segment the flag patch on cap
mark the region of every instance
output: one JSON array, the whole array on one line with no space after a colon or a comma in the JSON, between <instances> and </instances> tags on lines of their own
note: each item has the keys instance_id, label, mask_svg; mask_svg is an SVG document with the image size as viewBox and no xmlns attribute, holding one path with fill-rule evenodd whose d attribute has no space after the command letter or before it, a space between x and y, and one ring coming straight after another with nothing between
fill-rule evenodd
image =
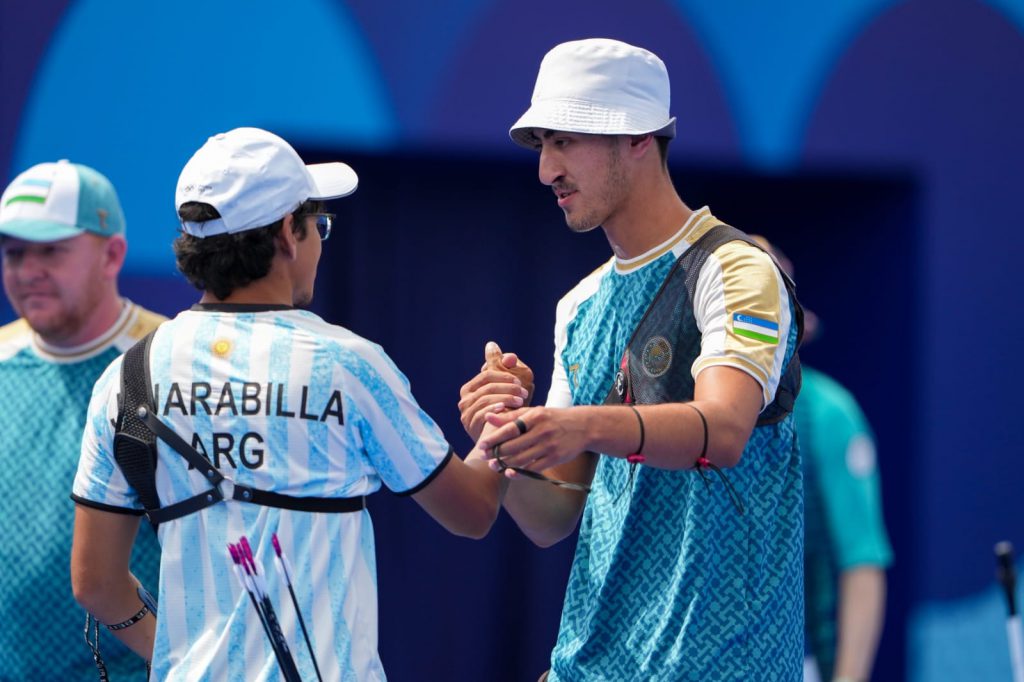
<instances>
[{"instance_id":1,"label":"flag patch on cap","mask_svg":"<svg viewBox=\"0 0 1024 682\"><path fill-rule=\"evenodd\" d=\"M4 203L5 206L18 202L45 203L47 197L52 184L50 180L37 179L31 178L25 178L10 188L12 195Z\"/></svg>"},{"instance_id":2,"label":"flag patch on cap","mask_svg":"<svg viewBox=\"0 0 1024 682\"><path fill-rule=\"evenodd\" d=\"M771 321L739 313L733 313L733 331L736 335L772 344L778 344L779 338L778 324Z\"/></svg>"}]
</instances>

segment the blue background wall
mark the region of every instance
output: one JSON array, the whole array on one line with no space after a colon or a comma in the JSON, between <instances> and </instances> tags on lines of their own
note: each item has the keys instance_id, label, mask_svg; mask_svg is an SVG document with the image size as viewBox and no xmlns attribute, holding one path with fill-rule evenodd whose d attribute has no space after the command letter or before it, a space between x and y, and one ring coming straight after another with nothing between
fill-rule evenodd
<instances>
[{"instance_id":1,"label":"blue background wall","mask_svg":"<svg viewBox=\"0 0 1024 682\"><path fill-rule=\"evenodd\" d=\"M1009 676L1003 607L993 585L992 544L1005 538L1024 548L1018 356L1024 325L1015 273L1024 248L1017 203L1024 174L1024 9L1022 0L832 1L636 0L627 8L604 0L395 2L325 0L145 3L104 0L1 0L0 16L0 176L4 183L32 163L64 157L95 166L114 180L126 209L131 244L124 293L169 315L196 298L174 271L168 243L174 238L173 185L182 164L209 134L241 125L264 126L288 138L310 160L343 158L361 173L360 192L338 205L343 227L326 245L315 306L325 316L381 343L409 376L417 395L463 453L469 445L456 419L457 388L480 365L483 342L493 338L527 358L546 391L555 300L609 253L601 234L570 236L548 192L536 182L535 157L508 142L506 128L527 105L539 59L556 42L588 36L617 37L655 50L669 66L681 136L672 145L673 177L690 206L710 205L723 219L776 240L795 262L802 299L824 319L825 336L806 350L807 361L837 376L859 396L878 436L886 518L896 553L877 679L976 680ZM528 545L505 517L487 540L475 544L445 536L413 503L381 493L373 501L380 561L381 653L392 679L528 680L541 671L556 628L572 543L542 552Z\"/></svg>"}]
</instances>

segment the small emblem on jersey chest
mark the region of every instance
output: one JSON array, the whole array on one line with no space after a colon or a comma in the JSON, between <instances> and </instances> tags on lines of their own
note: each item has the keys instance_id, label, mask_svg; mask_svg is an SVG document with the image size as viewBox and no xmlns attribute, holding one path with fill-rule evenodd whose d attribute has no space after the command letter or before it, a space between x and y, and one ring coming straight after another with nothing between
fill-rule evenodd
<instances>
[{"instance_id":1,"label":"small emblem on jersey chest","mask_svg":"<svg viewBox=\"0 0 1024 682\"><path fill-rule=\"evenodd\" d=\"M226 339L217 339L212 345L212 350L213 354L219 357L225 357L231 353L232 345L230 341Z\"/></svg>"},{"instance_id":2,"label":"small emblem on jersey chest","mask_svg":"<svg viewBox=\"0 0 1024 682\"><path fill-rule=\"evenodd\" d=\"M672 348L668 340L662 336L652 336L644 345L641 357L642 368L649 377L659 377L668 371L672 361Z\"/></svg>"},{"instance_id":3,"label":"small emblem on jersey chest","mask_svg":"<svg viewBox=\"0 0 1024 682\"><path fill-rule=\"evenodd\" d=\"M573 363L569 368L569 370L573 387L574 388L578 389L579 385L579 370L580 368L579 363Z\"/></svg>"}]
</instances>

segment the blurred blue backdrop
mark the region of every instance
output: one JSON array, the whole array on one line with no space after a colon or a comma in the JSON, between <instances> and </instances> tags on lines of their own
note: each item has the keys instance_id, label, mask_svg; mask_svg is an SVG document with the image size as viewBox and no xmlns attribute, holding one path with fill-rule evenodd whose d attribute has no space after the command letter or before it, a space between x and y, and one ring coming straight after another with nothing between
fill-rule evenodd
<instances>
[{"instance_id":1,"label":"blurred blue backdrop","mask_svg":"<svg viewBox=\"0 0 1024 682\"><path fill-rule=\"evenodd\" d=\"M527 107L539 59L557 41L594 36L620 38L655 50L669 66L680 133L672 148L673 177L691 207L707 204L723 219L776 241L795 263L802 299L824 319L825 336L806 350L807 361L835 375L858 395L878 436L885 514L896 554L876 679L935 681L1009 678L1004 609L994 587L992 545L1005 538L1024 548L1024 459L1019 442L1021 372L1015 363L1024 328L1016 271L1024 251L1018 206L1024 172L1024 7L1022 0L775 0L634 0L627 10L608 0L437 0L324 0L144 3L109 0L1 0L0 13L0 175L5 183L29 164L64 158L94 166L112 178L126 208L131 244L122 292L143 304L172 315L197 297L175 272L169 245L174 237L173 186L182 164L209 135L244 124L269 128L293 142L308 160L346 159L361 173L361 190L337 206L343 226L325 247L315 307L324 316L382 344L412 380L413 390L463 453L469 446L457 420L457 388L478 369L488 338L518 352L537 370L540 391L547 391L555 301L609 254L602 235L570 236L549 194L536 181L535 157L508 142L507 126ZM506 517L482 543L449 538L412 503L381 493L372 502L378 537L382 658L392 680L533 680L543 668L554 637L573 543L542 551L529 545ZM0 323L13 318L4 303Z\"/></svg>"}]
</instances>

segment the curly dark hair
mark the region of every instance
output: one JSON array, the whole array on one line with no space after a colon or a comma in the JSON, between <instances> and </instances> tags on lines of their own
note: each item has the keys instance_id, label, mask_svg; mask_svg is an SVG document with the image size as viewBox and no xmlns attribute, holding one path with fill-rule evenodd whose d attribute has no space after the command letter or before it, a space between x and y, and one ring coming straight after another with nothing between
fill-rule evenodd
<instances>
[{"instance_id":1,"label":"curly dark hair","mask_svg":"<svg viewBox=\"0 0 1024 682\"><path fill-rule=\"evenodd\" d=\"M267 226L202 238L183 233L177 237L173 244L178 269L194 287L201 291L212 293L219 301L228 298L234 291L266 276L269 272L276 247L274 241L285 223L283 218ZM201 222L220 218L219 212L209 204L189 201L180 207L179 216L182 221ZM323 202L307 200L292 213L294 218L292 229L300 241L307 237L306 225L300 215L323 212Z\"/></svg>"}]
</instances>

